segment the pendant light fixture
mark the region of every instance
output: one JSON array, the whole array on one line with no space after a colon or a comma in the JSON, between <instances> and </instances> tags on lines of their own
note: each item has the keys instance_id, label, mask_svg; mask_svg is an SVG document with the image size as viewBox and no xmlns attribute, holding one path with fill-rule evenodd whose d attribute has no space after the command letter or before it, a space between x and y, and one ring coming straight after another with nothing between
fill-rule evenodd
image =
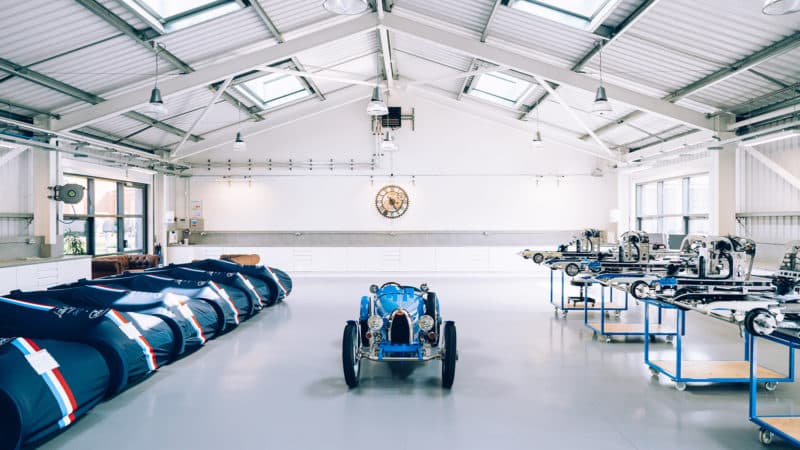
<instances>
[{"instance_id":1,"label":"pendant light fixture","mask_svg":"<svg viewBox=\"0 0 800 450\"><path fill-rule=\"evenodd\" d=\"M384 152L395 152L399 150L398 146L394 139L394 135L389 131L387 131L384 138L381 142L381 150Z\"/></svg>"},{"instance_id":2,"label":"pendant light fixture","mask_svg":"<svg viewBox=\"0 0 800 450\"><path fill-rule=\"evenodd\" d=\"M237 130L233 144L233 152L243 152L247 150L247 146L242 134L241 129L241 125L239 125L239 130ZM241 108L245 105L241 104L237 107L237 113L238 123L241 124Z\"/></svg>"},{"instance_id":3,"label":"pendant light fixture","mask_svg":"<svg viewBox=\"0 0 800 450\"><path fill-rule=\"evenodd\" d=\"M539 125L539 113L538 108L539 104L538 103L533 106L536 108L536 131L531 144L533 148L542 148L544 144L541 135Z\"/></svg>"},{"instance_id":4,"label":"pendant light fixture","mask_svg":"<svg viewBox=\"0 0 800 450\"><path fill-rule=\"evenodd\" d=\"M783 15L800 12L800 0L765 0L764 5L761 12L766 15Z\"/></svg>"},{"instance_id":5,"label":"pendant light fixture","mask_svg":"<svg viewBox=\"0 0 800 450\"><path fill-rule=\"evenodd\" d=\"M233 145L233 150L236 152L241 152L246 151L247 148L246 143L243 138L241 131L237 131Z\"/></svg>"},{"instance_id":6,"label":"pendant light fixture","mask_svg":"<svg viewBox=\"0 0 800 450\"><path fill-rule=\"evenodd\" d=\"M599 69L600 85L597 89L595 99L592 108L592 113L599 116L604 116L613 111L612 107L608 99L603 82L602 60L603 52L602 42L600 42L599 61Z\"/></svg>"},{"instance_id":7,"label":"pendant light fixture","mask_svg":"<svg viewBox=\"0 0 800 450\"><path fill-rule=\"evenodd\" d=\"M152 115L158 118L164 117L168 114L168 110L162 98L160 90L158 87L159 65L158 67L160 46L157 42L154 42L155 66L155 81L153 89L152 88L148 105L145 109L145 113Z\"/></svg>"},{"instance_id":8,"label":"pendant light fixture","mask_svg":"<svg viewBox=\"0 0 800 450\"><path fill-rule=\"evenodd\" d=\"M323 3L323 7L331 13L342 15L353 15L362 13L368 10L369 6L366 0L325 0Z\"/></svg>"},{"instance_id":9,"label":"pendant light fixture","mask_svg":"<svg viewBox=\"0 0 800 450\"><path fill-rule=\"evenodd\" d=\"M380 86L374 86L373 92L371 100L367 106L367 114L371 116L382 116L388 114L388 108L384 100L383 94Z\"/></svg>"}]
</instances>

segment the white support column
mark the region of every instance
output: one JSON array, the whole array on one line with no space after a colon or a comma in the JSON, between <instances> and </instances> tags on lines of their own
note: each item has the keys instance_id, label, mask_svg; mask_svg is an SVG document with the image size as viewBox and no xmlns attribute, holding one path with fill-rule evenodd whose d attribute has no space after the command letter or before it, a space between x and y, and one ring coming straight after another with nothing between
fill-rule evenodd
<instances>
[{"instance_id":1,"label":"white support column","mask_svg":"<svg viewBox=\"0 0 800 450\"><path fill-rule=\"evenodd\" d=\"M711 202L709 214L710 220L710 234L723 235L736 234L736 150L738 143L725 144L722 150L714 151L711 155L711 162L710 185ZM730 138L729 133L719 133L722 140Z\"/></svg>"},{"instance_id":2,"label":"white support column","mask_svg":"<svg viewBox=\"0 0 800 450\"><path fill-rule=\"evenodd\" d=\"M33 151L33 169L34 235L39 236L44 236L44 243L43 256L59 256L63 254L63 237L58 228L57 219L58 208L59 204L48 197L51 192L48 188L57 184L59 177L57 170L60 153L45 151Z\"/></svg>"}]
</instances>

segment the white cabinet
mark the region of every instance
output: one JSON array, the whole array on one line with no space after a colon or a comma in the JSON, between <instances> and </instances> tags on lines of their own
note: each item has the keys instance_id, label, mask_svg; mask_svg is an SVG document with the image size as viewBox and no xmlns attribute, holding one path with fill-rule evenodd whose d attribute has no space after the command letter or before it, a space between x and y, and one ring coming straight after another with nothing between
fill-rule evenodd
<instances>
[{"instance_id":1,"label":"white cabinet","mask_svg":"<svg viewBox=\"0 0 800 450\"><path fill-rule=\"evenodd\" d=\"M181 264L190 262L195 259L195 247L183 246L172 246L167 248L167 262L170 263Z\"/></svg>"},{"instance_id":2,"label":"white cabinet","mask_svg":"<svg viewBox=\"0 0 800 450\"><path fill-rule=\"evenodd\" d=\"M0 268L0 295L16 290L28 291L45 289L60 284L74 282L81 278L91 278L91 258L70 258L68 259L51 262Z\"/></svg>"}]
</instances>

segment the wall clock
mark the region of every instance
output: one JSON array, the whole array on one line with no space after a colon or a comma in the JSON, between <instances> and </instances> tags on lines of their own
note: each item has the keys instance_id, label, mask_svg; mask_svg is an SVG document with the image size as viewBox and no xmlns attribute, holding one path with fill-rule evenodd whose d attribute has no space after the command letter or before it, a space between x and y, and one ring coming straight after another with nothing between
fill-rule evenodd
<instances>
[{"instance_id":1,"label":"wall clock","mask_svg":"<svg viewBox=\"0 0 800 450\"><path fill-rule=\"evenodd\" d=\"M392 219L400 217L408 210L409 204L409 198L405 190L398 186L394 185L388 185L379 190L375 198L375 204L378 211L381 215L387 218Z\"/></svg>"}]
</instances>

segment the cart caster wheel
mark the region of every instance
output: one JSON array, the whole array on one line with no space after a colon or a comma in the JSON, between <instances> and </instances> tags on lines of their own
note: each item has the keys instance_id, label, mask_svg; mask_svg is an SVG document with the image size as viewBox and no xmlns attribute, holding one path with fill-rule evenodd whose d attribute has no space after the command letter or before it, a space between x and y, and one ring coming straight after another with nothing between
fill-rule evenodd
<instances>
[{"instance_id":1,"label":"cart caster wheel","mask_svg":"<svg viewBox=\"0 0 800 450\"><path fill-rule=\"evenodd\" d=\"M650 368L651 377L658 377L659 375L659 371L653 368Z\"/></svg>"},{"instance_id":2,"label":"cart caster wheel","mask_svg":"<svg viewBox=\"0 0 800 450\"><path fill-rule=\"evenodd\" d=\"M557 307L555 310L554 308L554 315L557 319L559 316L559 311Z\"/></svg>"},{"instance_id":3,"label":"cart caster wheel","mask_svg":"<svg viewBox=\"0 0 800 450\"><path fill-rule=\"evenodd\" d=\"M674 341L674 337L670 335L669 335L665 337L665 341L668 343L672 343Z\"/></svg>"},{"instance_id":4,"label":"cart caster wheel","mask_svg":"<svg viewBox=\"0 0 800 450\"><path fill-rule=\"evenodd\" d=\"M680 392L682 392L686 390L687 388L687 384L684 382L677 382L675 385L676 390L677 390Z\"/></svg>"},{"instance_id":5,"label":"cart caster wheel","mask_svg":"<svg viewBox=\"0 0 800 450\"><path fill-rule=\"evenodd\" d=\"M612 338L610 336L606 336L604 340L605 343L608 344L612 342Z\"/></svg>"},{"instance_id":6,"label":"cart caster wheel","mask_svg":"<svg viewBox=\"0 0 800 450\"><path fill-rule=\"evenodd\" d=\"M562 312L561 310L561 316L562 318L566 318L568 314L568 311L567 310L563 310Z\"/></svg>"},{"instance_id":7,"label":"cart caster wheel","mask_svg":"<svg viewBox=\"0 0 800 450\"><path fill-rule=\"evenodd\" d=\"M621 318L621 311L616 311L615 314L614 314L617 319Z\"/></svg>"},{"instance_id":8,"label":"cart caster wheel","mask_svg":"<svg viewBox=\"0 0 800 450\"><path fill-rule=\"evenodd\" d=\"M597 340L598 338L598 334L595 330L594 332L593 330L592 337L593 340Z\"/></svg>"},{"instance_id":9,"label":"cart caster wheel","mask_svg":"<svg viewBox=\"0 0 800 450\"><path fill-rule=\"evenodd\" d=\"M769 445L773 442L774 436L774 434L770 431L762 427L759 431L759 439L761 443L765 445Z\"/></svg>"},{"instance_id":10,"label":"cart caster wheel","mask_svg":"<svg viewBox=\"0 0 800 450\"><path fill-rule=\"evenodd\" d=\"M777 389L778 383L776 382L766 382L764 385L766 391L771 392L775 391Z\"/></svg>"}]
</instances>

